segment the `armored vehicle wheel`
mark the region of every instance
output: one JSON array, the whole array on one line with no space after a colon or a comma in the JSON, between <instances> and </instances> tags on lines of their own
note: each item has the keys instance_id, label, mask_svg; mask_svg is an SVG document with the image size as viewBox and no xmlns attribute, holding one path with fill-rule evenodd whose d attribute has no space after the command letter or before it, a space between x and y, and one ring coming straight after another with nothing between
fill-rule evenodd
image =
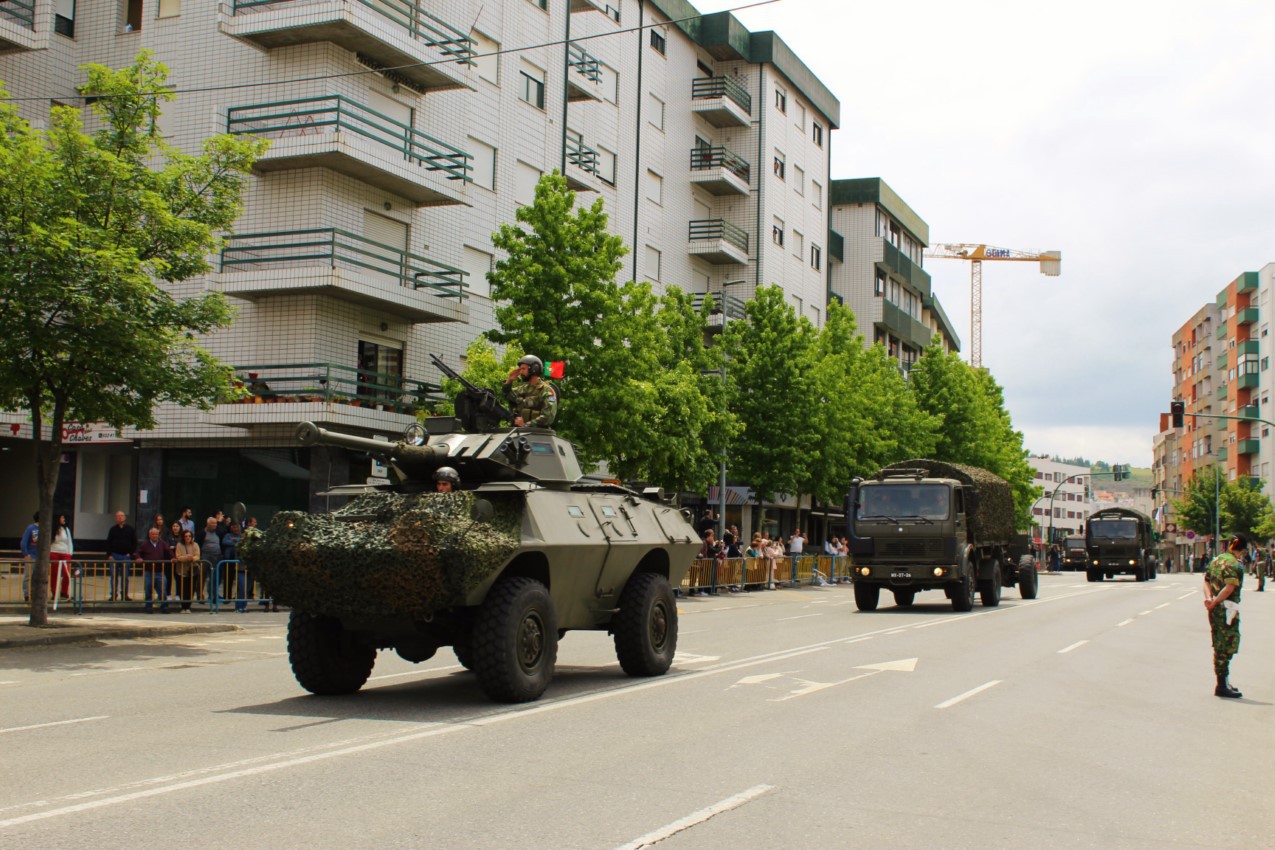
<instances>
[{"instance_id":1,"label":"armored vehicle wheel","mask_svg":"<svg viewBox=\"0 0 1275 850\"><path fill-rule=\"evenodd\" d=\"M899 588L893 590L893 594L896 606L905 608L913 606L916 593L915 588Z\"/></svg>"},{"instance_id":2,"label":"armored vehicle wheel","mask_svg":"<svg viewBox=\"0 0 1275 850\"><path fill-rule=\"evenodd\" d=\"M983 607L997 607L1000 603L1002 574L999 560L994 560L992 566L992 576L988 580L979 580L979 590L980 600Z\"/></svg>"},{"instance_id":3,"label":"armored vehicle wheel","mask_svg":"<svg viewBox=\"0 0 1275 850\"><path fill-rule=\"evenodd\" d=\"M1018 588L1022 599L1029 600L1037 598L1038 592L1038 577L1034 558L1029 555L1024 555L1019 562Z\"/></svg>"},{"instance_id":4,"label":"armored vehicle wheel","mask_svg":"<svg viewBox=\"0 0 1275 850\"><path fill-rule=\"evenodd\" d=\"M632 576L623 590L612 626L616 654L623 670L630 676L655 676L664 674L670 668L676 649L678 625L676 601L668 582L662 575L651 573L639 573Z\"/></svg>"},{"instance_id":5,"label":"armored vehicle wheel","mask_svg":"<svg viewBox=\"0 0 1275 850\"><path fill-rule=\"evenodd\" d=\"M1087 582L1101 582L1103 579L1103 575L1100 571L1088 570L1087 573Z\"/></svg>"},{"instance_id":6,"label":"armored vehicle wheel","mask_svg":"<svg viewBox=\"0 0 1275 850\"><path fill-rule=\"evenodd\" d=\"M955 586L950 589L949 596L954 611L961 612L967 612L973 610L975 581L971 573L966 573Z\"/></svg>"},{"instance_id":7,"label":"armored vehicle wheel","mask_svg":"<svg viewBox=\"0 0 1275 850\"><path fill-rule=\"evenodd\" d=\"M357 692L366 681L375 663L376 647L357 641L345 632L339 620L329 617L312 615L294 610L290 615L287 640L289 658L294 675L301 686L315 695L342 695Z\"/></svg>"},{"instance_id":8,"label":"armored vehicle wheel","mask_svg":"<svg viewBox=\"0 0 1275 850\"><path fill-rule=\"evenodd\" d=\"M474 671L472 640L472 636L467 634L462 637L458 637L453 644L452 649L459 663L468 671Z\"/></svg>"},{"instance_id":9,"label":"armored vehicle wheel","mask_svg":"<svg viewBox=\"0 0 1275 850\"><path fill-rule=\"evenodd\" d=\"M541 696L553 677L558 639L556 616L548 589L536 580L523 577L511 577L500 580L492 587L478 612L472 635L472 661L481 686L491 699L503 702L524 702L536 700Z\"/></svg>"},{"instance_id":10,"label":"armored vehicle wheel","mask_svg":"<svg viewBox=\"0 0 1275 850\"><path fill-rule=\"evenodd\" d=\"M859 611L874 611L878 607L880 588L878 585L870 585L856 582L853 586L856 605Z\"/></svg>"}]
</instances>

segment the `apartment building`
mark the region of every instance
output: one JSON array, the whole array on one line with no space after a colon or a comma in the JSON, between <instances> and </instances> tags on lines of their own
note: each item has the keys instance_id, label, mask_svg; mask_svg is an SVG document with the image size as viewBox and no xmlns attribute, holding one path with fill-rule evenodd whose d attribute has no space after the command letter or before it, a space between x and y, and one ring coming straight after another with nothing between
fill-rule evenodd
<instances>
[{"instance_id":1,"label":"apartment building","mask_svg":"<svg viewBox=\"0 0 1275 850\"><path fill-rule=\"evenodd\" d=\"M296 448L291 433L300 420L375 436L398 434L437 387L430 352L457 363L468 342L494 324L486 275L497 257L489 235L530 201L540 175L560 169L584 205L601 196L613 228L631 248L622 276L744 299L758 286L778 284L797 311L819 326L828 297L830 146L840 103L774 32L751 33L728 12L702 16L682 0L231 0L24 0L0 4L0 78L32 122L47 122L52 104L83 106L76 93L85 62L124 67L144 48L167 65L176 96L161 121L170 142L190 151L215 132L243 133L271 140L246 193L245 209L208 276L182 285L176 295L214 289L231 297L240 311L234 326L207 341L213 352L234 366L251 398L205 411L164 409L154 432L114 434L90 424L76 426L57 500L85 541L103 534L116 507L147 524L151 515L189 504L201 513L241 500L263 517L278 508L324 508L329 486L383 474L368 458L337 448ZM21 414L2 414L6 467L30 468L30 426ZM21 521L33 494L0 495L0 522Z\"/></svg>"},{"instance_id":2,"label":"apartment building","mask_svg":"<svg viewBox=\"0 0 1275 850\"><path fill-rule=\"evenodd\" d=\"M932 288L930 275L923 268L924 251L930 237L927 223L881 178L833 179L831 191L831 235L833 262L829 288L831 294L853 310L866 345L880 342L904 370L910 369L936 334L946 351L959 351L960 341Z\"/></svg>"},{"instance_id":3,"label":"apartment building","mask_svg":"<svg viewBox=\"0 0 1275 850\"><path fill-rule=\"evenodd\" d=\"M1043 495L1032 504L1032 539L1039 543L1060 542L1067 537L1084 534L1084 523L1095 509L1089 467L1063 463L1044 456L1029 456L1028 461L1035 470L1035 483L1043 488Z\"/></svg>"}]
</instances>

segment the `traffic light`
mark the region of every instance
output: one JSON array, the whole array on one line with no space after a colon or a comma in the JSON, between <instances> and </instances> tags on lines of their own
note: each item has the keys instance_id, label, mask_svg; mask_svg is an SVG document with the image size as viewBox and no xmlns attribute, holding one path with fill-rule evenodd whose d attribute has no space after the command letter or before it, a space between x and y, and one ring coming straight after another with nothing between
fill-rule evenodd
<instances>
[{"instance_id":1,"label":"traffic light","mask_svg":"<svg viewBox=\"0 0 1275 850\"><path fill-rule=\"evenodd\" d=\"M1115 464L1111 468L1114 481L1119 481L1127 479L1129 476L1128 466L1126 465Z\"/></svg>"},{"instance_id":2,"label":"traffic light","mask_svg":"<svg viewBox=\"0 0 1275 850\"><path fill-rule=\"evenodd\" d=\"M1171 423L1173 428L1180 428L1184 427L1184 401L1172 401L1170 406L1171 410Z\"/></svg>"}]
</instances>

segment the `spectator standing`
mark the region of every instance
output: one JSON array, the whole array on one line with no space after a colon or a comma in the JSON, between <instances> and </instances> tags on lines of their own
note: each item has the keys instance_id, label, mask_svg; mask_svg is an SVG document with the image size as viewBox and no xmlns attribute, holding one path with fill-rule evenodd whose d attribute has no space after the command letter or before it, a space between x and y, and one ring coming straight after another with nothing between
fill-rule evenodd
<instances>
[{"instance_id":1,"label":"spectator standing","mask_svg":"<svg viewBox=\"0 0 1275 850\"><path fill-rule=\"evenodd\" d=\"M174 520L170 525L167 531L162 536L163 540L175 549L177 544L181 542L183 530L179 522Z\"/></svg>"},{"instance_id":2,"label":"spectator standing","mask_svg":"<svg viewBox=\"0 0 1275 850\"><path fill-rule=\"evenodd\" d=\"M778 539L771 540L763 536L762 541L762 552L767 561L769 587L772 589L785 586L783 582L777 579L777 568L778 560L784 556L783 546Z\"/></svg>"},{"instance_id":3,"label":"spectator standing","mask_svg":"<svg viewBox=\"0 0 1275 850\"><path fill-rule=\"evenodd\" d=\"M33 520L24 531L20 543L21 554L25 562L22 575L22 590L24 601L29 601L31 573L38 553L39 520L40 515L37 511L33 516Z\"/></svg>"},{"instance_id":4,"label":"spectator standing","mask_svg":"<svg viewBox=\"0 0 1275 850\"><path fill-rule=\"evenodd\" d=\"M196 530L193 518L193 509L190 507L183 507L180 512L178 521L183 529L189 530L194 534Z\"/></svg>"},{"instance_id":5,"label":"spectator standing","mask_svg":"<svg viewBox=\"0 0 1275 850\"><path fill-rule=\"evenodd\" d=\"M788 544L789 554L796 556L802 555L804 551L805 538L801 530L797 529L789 539Z\"/></svg>"},{"instance_id":6,"label":"spectator standing","mask_svg":"<svg viewBox=\"0 0 1275 850\"><path fill-rule=\"evenodd\" d=\"M715 532L711 528L706 531L701 548L697 556L698 560L712 560L712 579L711 583L715 588L717 563L724 557L724 550L720 541L716 540ZM701 587L694 595L707 595L706 591Z\"/></svg>"},{"instance_id":7,"label":"spectator standing","mask_svg":"<svg viewBox=\"0 0 1275 850\"><path fill-rule=\"evenodd\" d=\"M237 545L242 538L241 527L238 522L232 520L225 535L222 536L222 554L223 566L233 578L234 594L234 608L237 613L247 613L248 584L246 568L238 561L237 552Z\"/></svg>"},{"instance_id":8,"label":"spectator standing","mask_svg":"<svg viewBox=\"0 0 1275 850\"><path fill-rule=\"evenodd\" d=\"M118 510L115 514L115 523L107 532L105 548L110 562L110 601L121 599L125 601L132 601L129 592L129 579L130 565L134 560L139 544L135 529L126 522L126 514Z\"/></svg>"},{"instance_id":9,"label":"spectator standing","mask_svg":"<svg viewBox=\"0 0 1275 850\"><path fill-rule=\"evenodd\" d=\"M181 610L185 613L189 613L196 590L195 578L201 554L200 546L194 541L193 533L182 528L181 537L175 548L175 571L177 595L181 603Z\"/></svg>"},{"instance_id":10,"label":"spectator standing","mask_svg":"<svg viewBox=\"0 0 1275 850\"><path fill-rule=\"evenodd\" d=\"M143 574L145 609L146 613L153 613L152 600L154 595L159 597L161 614L168 614L168 597L171 590L169 583L169 572L175 553L160 537L158 530L153 527L148 531L148 538L139 545L135 554L135 562L142 564Z\"/></svg>"},{"instance_id":11,"label":"spectator standing","mask_svg":"<svg viewBox=\"0 0 1275 850\"><path fill-rule=\"evenodd\" d=\"M739 560L741 569L741 580L738 587L730 586L730 592L736 592L745 590L745 566L742 562L743 555L738 545L736 536L729 531L724 535L723 542L723 559Z\"/></svg>"},{"instance_id":12,"label":"spectator standing","mask_svg":"<svg viewBox=\"0 0 1275 850\"><path fill-rule=\"evenodd\" d=\"M55 599L60 595L62 600L70 601L71 579L70 563L73 557L74 547L73 537L65 514L58 514L53 528L50 555L50 595Z\"/></svg>"},{"instance_id":13,"label":"spectator standing","mask_svg":"<svg viewBox=\"0 0 1275 850\"><path fill-rule=\"evenodd\" d=\"M166 524L162 513L157 513L154 518L152 524L160 531L161 539L167 536L169 530Z\"/></svg>"},{"instance_id":14,"label":"spectator standing","mask_svg":"<svg viewBox=\"0 0 1275 850\"><path fill-rule=\"evenodd\" d=\"M200 572L207 570L207 576L210 601L215 601L216 595L220 592L217 586L217 575L213 569L221 559L222 544L217 531L218 520L214 517L208 517L205 522L205 528L201 542L201 562L198 567ZM224 595L229 596L229 592Z\"/></svg>"},{"instance_id":15,"label":"spectator standing","mask_svg":"<svg viewBox=\"0 0 1275 850\"><path fill-rule=\"evenodd\" d=\"M701 539L705 538L708 531L713 530L715 533L716 525L716 519L712 509L707 509L697 524L696 529Z\"/></svg>"}]
</instances>

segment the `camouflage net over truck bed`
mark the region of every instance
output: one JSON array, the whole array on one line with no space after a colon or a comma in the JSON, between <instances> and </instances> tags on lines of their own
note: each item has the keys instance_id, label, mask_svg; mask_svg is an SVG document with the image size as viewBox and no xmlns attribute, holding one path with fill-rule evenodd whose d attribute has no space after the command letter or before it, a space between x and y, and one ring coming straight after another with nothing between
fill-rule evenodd
<instances>
[{"instance_id":1,"label":"camouflage net over truck bed","mask_svg":"<svg viewBox=\"0 0 1275 850\"><path fill-rule=\"evenodd\" d=\"M977 509L968 513L972 539L980 544L999 543L1009 543L1016 534L1015 512L1011 486L1002 478L982 468L927 459L915 459L903 461L886 467L881 471L905 469L924 469L928 477L954 479L966 484L974 486L979 496Z\"/></svg>"},{"instance_id":2,"label":"camouflage net over truck bed","mask_svg":"<svg viewBox=\"0 0 1275 850\"><path fill-rule=\"evenodd\" d=\"M475 522L470 516L477 494L471 492L407 494L387 493L362 494L331 514L312 515L304 512L279 512L264 535L242 541L238 553L253 575L279 603L312 613L340 616L401 614L418 618L457 603L503 565L520 544L520 494L482 494L494 506L494 516L487 522Z\"/></svg>"}]
</instances>

